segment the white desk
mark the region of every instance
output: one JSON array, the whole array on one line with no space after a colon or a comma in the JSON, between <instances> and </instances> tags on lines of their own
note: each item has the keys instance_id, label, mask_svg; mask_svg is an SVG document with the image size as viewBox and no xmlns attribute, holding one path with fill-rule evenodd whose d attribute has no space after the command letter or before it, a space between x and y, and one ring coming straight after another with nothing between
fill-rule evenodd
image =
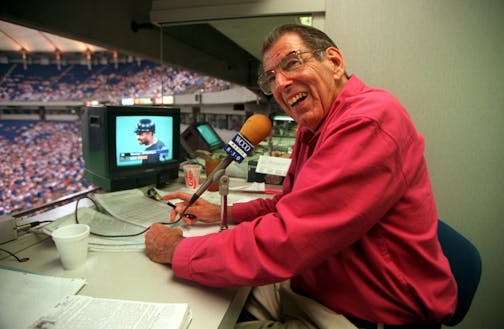
<instances>
[{"instance_id":1,"label":"white desk","mask_svg":"<svg viewBox=\"0 0 504 329\"><path fill-rule=\"evenodd\" d=\"M158 264L149 260L143 252L104 252L90 251L85 268L71 271L66 271L62 268L57 251L51 238L46 236L29 233L12 242L3 245L2 247L15 253L20 257L30 257L29 262L19 263L12 257L6 257L4 253L0 253L0 264L40 274L72 278L84 278L88 284L78 293L90 296L156 302L185 302L189 304L193 315L190 329L232 328L238 317L250 290L248 287L228 289L209 288L195 283L174 277L170 266ZM32 220L39 220L59 218L73 212L75 204L71 203L32 218Z\"/></svg>"}]
</instances>

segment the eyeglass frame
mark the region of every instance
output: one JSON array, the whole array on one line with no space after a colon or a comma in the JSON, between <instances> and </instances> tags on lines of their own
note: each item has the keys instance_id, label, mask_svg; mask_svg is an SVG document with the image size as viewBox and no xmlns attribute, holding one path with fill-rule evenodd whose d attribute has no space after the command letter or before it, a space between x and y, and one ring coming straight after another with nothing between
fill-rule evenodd
<instances>
[{"instance_id":1,"label":"eyeglass frame","mask_svg":"<svg viewBox=\"0 0 504 329\"><path fill-rule=\"evenodd\" d=\"M288 59L297 57L297 60L302 67L307 62L300 56L308 53L313 53L322 52L327 49L316 49L314 50L295 50L290 52L282 58L276 66L272 69L263 72L258 76L257 83L262 92L266 95L270 95L273 94L271 86L274 80L268 82L268 73L272 73L276 80L276 74L279 73L285 74L286 73L294 72L297 70L285 70L285 66L289 63Z\"/></svg>"}]
</instances>

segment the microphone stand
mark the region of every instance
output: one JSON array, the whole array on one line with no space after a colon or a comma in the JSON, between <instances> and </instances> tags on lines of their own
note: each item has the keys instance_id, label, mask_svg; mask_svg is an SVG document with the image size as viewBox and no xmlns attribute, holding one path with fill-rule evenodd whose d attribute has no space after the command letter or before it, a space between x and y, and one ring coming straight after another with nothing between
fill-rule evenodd
<instances>
[{"instance_id":1,"label":"microphone stand","mask_svg":"<svg viewBox=\"0 0 504 329\"><path fill-rule=\"evenodd\" d=\"M220 231L222 231L228 229L227 218L227 198L229 191L229 177L226 175L224 175L220 178L219 183L219 192L221 196L221 224Z\"/></svg>"}]
</instances>

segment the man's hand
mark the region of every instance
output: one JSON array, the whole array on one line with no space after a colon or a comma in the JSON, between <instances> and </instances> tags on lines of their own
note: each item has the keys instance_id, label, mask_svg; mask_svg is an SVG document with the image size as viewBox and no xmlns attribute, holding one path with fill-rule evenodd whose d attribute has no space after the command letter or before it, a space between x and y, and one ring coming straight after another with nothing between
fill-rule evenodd
<instances>
[{"instance_id":1,"label":"man's hand","mask_svg":"<svg viewBox=\"0 0 504 329\"><path fill-rule=\"evenodd\" d=\"M178 228L173 229L165 226L159 223L154 223L146 233L145 236L146 254L151 260L160 263L172 263L173 255L176 247L184 238L182 234L182 230Z\"/></svg>"},{"instance_id":2,"label":"man's hand","mask_svg":"<svg viewBox=\"0 0 504 329\"><path fill-rule=\"evenodd\" d=\"M196 222L211 223L216 223L220 221L220 206L211 203L201 198L200 198L189 208L188 212L194 216L188 217L183 217L182 219L185 223L190 224L195 224ZM187 204L193 195L182 192L174 192L163 196L164 200L180 199L184 202L180 202L175 205L176 206L173 210L170 215L170 219L173 223L177 215L181 214ZM229 210L232 207L228 207L228 219L232 220L231 219L231 214Z\"/></svg>"}]
</instances>

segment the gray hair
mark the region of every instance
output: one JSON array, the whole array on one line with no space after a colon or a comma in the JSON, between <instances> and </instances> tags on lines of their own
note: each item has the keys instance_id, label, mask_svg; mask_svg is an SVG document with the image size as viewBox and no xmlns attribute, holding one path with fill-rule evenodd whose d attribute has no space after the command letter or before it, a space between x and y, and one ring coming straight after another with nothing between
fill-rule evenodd
<instances>
[{"instance_id":1,"label":"gray hair","mask_svg":"<svg viewBox=\"0 0 504 329\"><path fill-rule=\"evenodd\" d=\"M280 26L279 26L272 30L265 39L262 44L262 55L271 48L274 43L286 33L294 33L298 35L306 45L308 47L312 50L319 49L325 49L329 47L337 47L335 43L323 32L317 29L310 26L298 24L285 24Z\"/></svg>"}]
</instances>

